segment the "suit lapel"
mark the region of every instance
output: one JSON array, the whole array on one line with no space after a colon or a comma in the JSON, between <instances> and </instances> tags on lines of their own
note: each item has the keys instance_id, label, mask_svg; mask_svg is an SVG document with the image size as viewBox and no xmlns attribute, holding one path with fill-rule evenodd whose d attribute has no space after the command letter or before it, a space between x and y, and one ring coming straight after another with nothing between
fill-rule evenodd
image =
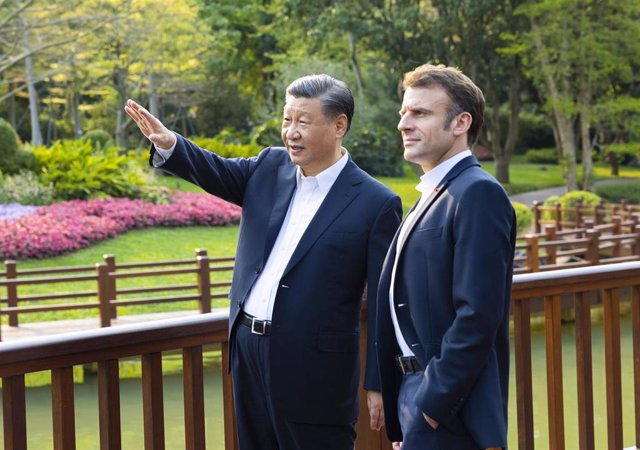
<instances>
[{"instance_id":1,"label":"suit lapel","mask_svg":"<svg viewBox=\"0 0 640 450\"><path fill-rule=\"evenodd\" d=\"M296 167L293 162L279 167L273 192L276 193L274 203L269 220L265 237L264 257L264 261L266 261L270 253L284 221L294 192L296 187Z\"/></svg>"},{"instance_id":2,"label":"suit lapel","mask_svg":"<svg viewBox=\"0 0 640 450\"><path fill-rule=\"evenodd\" d=\"M354 163L349 159L347 164L334 183L299 242L285 270L283 275L286 275L300 260L309 250L320 236L345 209L359 194L359 189L362 182L359 176Z\"/></svg>"}]
</instances>

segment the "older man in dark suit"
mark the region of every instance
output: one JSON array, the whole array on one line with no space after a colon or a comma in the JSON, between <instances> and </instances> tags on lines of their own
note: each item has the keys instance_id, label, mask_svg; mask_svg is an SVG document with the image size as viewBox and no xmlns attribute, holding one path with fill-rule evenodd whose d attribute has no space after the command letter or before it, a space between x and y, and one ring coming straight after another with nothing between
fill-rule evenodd
<instances>
[{"instance_id":1,"label":"older man in dark suit","mask_svg":"<svg viewBox=\"0 0 640 450\"><path fill-rule=\"evenodd\" d=\"M367 283L370 323L374 322L376 293L382 262L402 216L399 197L357 167L341 144L350 126L354 108L352 95L344 83L325 75L299 78L287 88L282 125L282 138L286 148L269 147L253 158L225 159L198 147L186 139L170 131L135 102L129 100L126 110L153 144L151 160L154 165L199 185L208 192L241 206L243 210L230 299L230 348L239 441L241 450L353 450L359 377L359 319L362 294ZM376 384L376 369L368 363L365 386ZM380 403L371 402L371 414L375 419L381 415ZM370 350L374 354L372 332Z\"/></svg>"},{"instance_id":2,"label":"older man in dark suit","mask_svg":"<svg viewBox=\"0 0 640 450\"><path fill-rule=\"evenodd\" d=\"M379 287L377 335L377 346L387 433L397 449L402 442L402 450L473 450L506 447L509 358L509 311L516 226L515 213L505 192L497 181L480 168L469 148L476 138L483 121L484 99L480 89L457 69L441 66L423 65L405 75L403 85L405 90L398 127L403 137L405 158L422 166L424 173L417 188L422 193L421 198L402 224L386 258Z\"/></svg>"}]
</instances>

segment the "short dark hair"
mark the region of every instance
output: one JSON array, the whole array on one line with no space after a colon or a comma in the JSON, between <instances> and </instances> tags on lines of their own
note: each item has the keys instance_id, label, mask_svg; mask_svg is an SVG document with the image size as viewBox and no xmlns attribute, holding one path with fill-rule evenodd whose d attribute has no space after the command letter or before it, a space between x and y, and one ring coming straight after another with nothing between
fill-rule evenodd
<instances>
[{"instance_id":1,"label":"short dark hair","mask_svg":"<svg viewBox=\"0 0 640 450\"><path fill-rule=\"evenodd\" d=\"M429 87L438 86L445 90L451 100L447 112L447 125L460 113L467 112L472 116L472 122L468 132L468 145L473 144L477 138L484 121L485 100L482 91L470 78L462 73L458 68L441 65L424 64L405 74L402 85L404 90L410 87Z\"/></svg>"},{"instance_id":2,"label":"short dark hair","mask_svg":"<svg viewBox=\"0 0 640 450\"><path fill-rule=\"evenodd\" d=\"M305 76L295 80L286 88L286 94L297 98L301 97L306 98L320 98L322 106L322 111L325 116L335 118L344 113L348 119L347 132L350 128L354 112L354 99L351 91L345 83L330 76L325 74Z\"/></svg>"}]
</instances>

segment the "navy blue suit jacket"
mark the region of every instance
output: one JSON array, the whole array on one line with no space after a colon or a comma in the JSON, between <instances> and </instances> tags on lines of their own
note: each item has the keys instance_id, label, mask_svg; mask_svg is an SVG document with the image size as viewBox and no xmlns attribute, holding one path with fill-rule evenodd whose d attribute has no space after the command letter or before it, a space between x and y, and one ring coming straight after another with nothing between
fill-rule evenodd
<instances>
[{"instance_id":1,"label":"navy blue suit jacket","mask_svg":"<svg viewBox=\"0 0 640 450\"><path fill-rule=\"evenodd\" d=\"M298 244L280 281L273 312L270 345L271 394L278 413L291 420L314 423L347 423L356 420L358 409L360 311L364 287L368 284L369 323L374 323L377 286L384 257L401 219L402 212L400 198L349 160L332 187ZM214 155L178 135L176 150L160 168L199 185L208 192L243 207L230 299L230 346L233 353L233 332L241 308L267 260L285 217L296 186L296 168L283 148L267 147L257 157L227 159ZM377 369L374 358L366 365L365 386L377 383ZM372 331L368 349L375 356Z\"/></svg>"},{"instance_id":2,"label":"navy blue suit jacket","mask_svg":"<svg viewBox=\"0 0 640 450\"><path fill-rule=\"evenodd\" d=\"M430 197L402 247L397 266L394 287L394 306L403 336L425 370L425 376L416 398L423 412L454 432L468 431L480 448L506 447L509 360L509 314L516 227L515 213L505 192L497 181L480 168L475 158L471 155L454 166ZM387 430L390 440L403 441L397 411L397 398L401 375L395 368L393 358L399 351L390 314L389 295L391 273L396 255L396 236L385 261L379 287L377 347Z\"/></svg>"}]
</instances>

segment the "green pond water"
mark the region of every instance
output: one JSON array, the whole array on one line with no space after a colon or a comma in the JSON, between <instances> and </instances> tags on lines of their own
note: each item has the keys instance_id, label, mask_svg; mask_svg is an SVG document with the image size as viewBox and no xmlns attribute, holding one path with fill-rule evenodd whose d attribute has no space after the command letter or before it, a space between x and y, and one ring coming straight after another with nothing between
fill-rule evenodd
<instances>
[{"instance_id":1,"label":"green pond water","mask_svg":"<svg viewBox=\"0 0 640 450\"><path fill-rule=\"evenodd\" d=\"M86 373L83 382L75 385L75 407L77 446L78 450L99 450L97 377ZM563 340L563 365L564 387L565 448L570 449L578 448L576 373L573 326L564 324L562 332ZM28 450L48 450L53 448L52 438L51 397L49 386L27 388ZM546 366L543 332L536 332L532 337L532 351L535 449L549 449L548 436L546 396ZM121 402L122 450L143 450L142 396L140 379L122 379L120 383ZM606 390L603 330L602 325L594 325L592 332L593 353L594 405L595 415L596 449L607 448L606 428L607 424L605 389ZM164 380L164 405L166 449L177 450L184 448L184 434L182 380L181 375L165 375ZM219 369L208 369L205 375L205 394L206 434L207 450L224 450L223 437L221 375ZM623 317L621 321L622 382L624 446L631 447L634 439L633 420L633 401L632 332L629 317ZM516 416L514 360L512 355L509 413L509 448L517 449L517 420ZM0 426L0 442L3 442L3 432Z\"/></svg>"}]
</instances>

